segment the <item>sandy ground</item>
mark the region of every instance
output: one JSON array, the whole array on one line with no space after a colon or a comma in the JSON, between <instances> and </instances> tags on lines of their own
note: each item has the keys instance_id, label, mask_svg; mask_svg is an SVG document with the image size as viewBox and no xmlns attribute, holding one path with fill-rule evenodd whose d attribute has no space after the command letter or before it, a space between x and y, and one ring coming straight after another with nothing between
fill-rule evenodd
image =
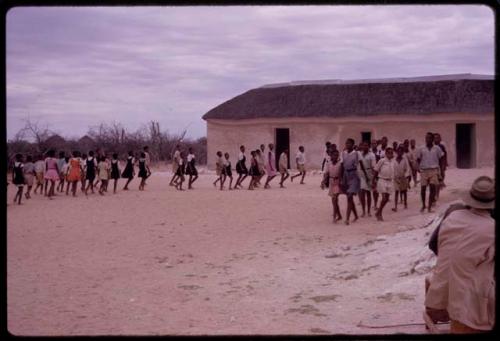
<instances>
[{"instance_id":1,"label":"sandy ground","mask_svg":"<svg viewBox=\"0 0 500 341\"><path fill-rule=\"evenodd\" d=\"M375 329L362 327L357 324L376 326L422 322L424 277L432 260L426 247L431 227L423 228L436 215L419 213L419 194L412 189L409 195L409 208L395 213L386 208L384 223L377 223L374 218L363 218L349 226L331 223L331 203L326 191L319 189L320 174L307 176L305 185L289 182L286 189L279 189L276 179L271 190L218 191L211 185L214 176L205 172L195 184L195 190L182 192L168 186L170 175L164 168L153 173L144 192L137 191L139 180L134 180L130 191L102 197L97 194L74 198L60 195L51 201L38 194L18 207L12 204L14 186L8 186L8 330L15 335L37 335L276 334L331 334L426 333L423 325ZM459 189L468 188L475 177L483 174L493 176L493 168L466 170L450 169L447 174L447 186L438 203L438 209L455 199ZM346 209L343 197L340 209Z\"/></svg>"}]
</instances>

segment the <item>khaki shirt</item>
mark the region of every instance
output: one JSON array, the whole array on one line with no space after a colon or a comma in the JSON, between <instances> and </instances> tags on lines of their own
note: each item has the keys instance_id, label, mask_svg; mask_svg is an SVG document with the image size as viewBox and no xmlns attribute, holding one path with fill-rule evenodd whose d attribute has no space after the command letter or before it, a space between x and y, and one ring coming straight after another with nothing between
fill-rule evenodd
<instances>
[{"instance_id":1,"label":"khaki shirt","mask_svg":"<svg viewBox=\"0 0 500 341\"><path fill-rule=\"evenodd\" d=\"M435 268L425 300L425 307L437 309L447 309L450 319L458 321L472 328L480 330L492 330L495 319L495 279L494 275L495 253L495 223L488 211L471 209L454 211L442 222L438 237L438 246L439 252Z\"/></svg>"},{"instance_id":2,"label":"khaki shirt","mask_svg":"<svg viewBox=\"0 0 500 341\"><path fill-rule=\"evenodd\" d=\"M416 154L416 158L420 160L420 170L429 169L436 169L440 167L439 160L444 154L440 147L433 145L430 149L426 146L419 148Z\"/></svg>"}]
</instances>

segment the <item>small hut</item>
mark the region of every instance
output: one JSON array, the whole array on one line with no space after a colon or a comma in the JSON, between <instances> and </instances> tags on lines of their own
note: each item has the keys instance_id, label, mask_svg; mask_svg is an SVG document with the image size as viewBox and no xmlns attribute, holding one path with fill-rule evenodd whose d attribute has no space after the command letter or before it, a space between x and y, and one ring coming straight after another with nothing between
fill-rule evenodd
<instances>
[{"instance_id":1,"label":"small hut","mask_svg":"<svg viewBox=\"0 0 500 341\"><path fill-rule=\"evenodd\" d=\"M93 139L87 135L85 135L79 139L77 143L78 145L78 149L85 153L90 150L94 149L94 148L96 144L94 140L95 139Z\"/></svg>"},{"instance_id":2,"label":"small hut","mask_svg":"<svg viewBox=\"0 0 500 341\"><path fill-rule=\"evenodd\" d=\"M320 168L326 141L331 141L342 148L347 138L352 137L358 143L362 140L379 139L386 135L390 143L407 139L415 139L418 146L423 145L426 132L439 132L448 149L448 161L451 167L469 168L494 165L494 77L485 75L460 74L456 75L360 80L307 81L266 85L246 92L227 101L207 112L202 118L207 121L208 166L214 168L216 150L230 153L234 159L238 153L240 145L245 145L248 150L255 149L261 144L275 143L277 157L287 147L293 158L300 144L305 147L309 167Z\"/></svg>"}]
</instances>

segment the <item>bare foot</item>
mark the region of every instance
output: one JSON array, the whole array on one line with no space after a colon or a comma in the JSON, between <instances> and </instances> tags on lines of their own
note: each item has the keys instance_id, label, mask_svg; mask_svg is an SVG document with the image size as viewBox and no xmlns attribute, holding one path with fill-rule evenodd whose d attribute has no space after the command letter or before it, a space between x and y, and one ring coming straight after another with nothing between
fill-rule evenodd
<instances>
[{"instance_id":1,"label":"bare foot","mask_svg":"<svg viewBox=\"0 0 500 341\"><path fill-rule=\"evenodd\" d=\"M384 221L381 215L379 215L378 217L377 215L377 220L380 221Z\"/></svg>"},{"instance_id":2,"label":"bare foot","mask_svg":"<svg viewBox=\"0 0 500 341\"><path fill-rule=\"evenodd\" d=\"M392 208L393 213L394 212L397 212L397 208Z\"/></svg>"},{"instance_id":3,"label":"bare foot","mask_svg":"<svg viewBox=\"0 0 500 341\"><path fill-rule=\"evenodd\" d=\"M366 215L369 217L373 216L369 213Z\"/></svg>"},{"instance_id":4,"label":"bare foot","mask_svg":"<svg viewBox=\"0 0 500 341\"><path fill-rule=\"evenodd\" d=\"M304 182L300 182L300 184L306 184Z\"/></svg>"},{"instance_id":5,"label":"bare foot","mask_svg":"<svg viewBox=\"0 0 500 341\"><path fill-rule=\"evenodd\" d=\"M425 211L426 207L424 205L420 210L421 214L422 213Z\"/></svg>"},{"instance_id":6,"label":"bare foot","mask_svg":"<svg viewBox=\"0 0 500 341\"><path fill-rule=\"evenodd\" d=\"M432 213L435 211L433 210L429 207L428 209L428 213Z\"/></svg>"},{"instance_id":7,"label":"bare foot","mask_svg":"<svg viewBox=\"0 0 500 341\"><path fill-rule=\"evenodd\" d=\"M364 211L361 215L361 217L365 217L365 213Z\"/></svg>"},{"instance_id":8,"label":"bare foot","mask_svg":"<svg viewBox=\"0 0 500 341\"><path fill-rule=\"evenodd\" d=\"M358 217L355 217L352 222L354 223L355 222L358 220Z\"/></svg>"},{"instance_id":9,"label":"bare foot","mask_svg":"<svg viewBox=\"0 0 500 341\"><path fill-rule=\"evenodd\" d=\"M343 222L346 224L344 225L349 225L349 221L347 220Z\"/></svg>"}]
</instances>

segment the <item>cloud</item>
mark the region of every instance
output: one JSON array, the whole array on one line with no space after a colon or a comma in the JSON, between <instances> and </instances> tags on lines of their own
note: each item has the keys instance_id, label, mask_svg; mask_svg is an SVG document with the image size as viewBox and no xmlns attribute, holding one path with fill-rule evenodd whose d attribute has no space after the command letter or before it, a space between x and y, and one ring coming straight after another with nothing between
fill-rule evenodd
<instances>
[{"instance_id":1,"label":"cloud","mask_svg":"<svg viewBox=\"0 0 500 341\"><path fill-rule=\"evenodd\" d=\"M22 119L29 114L42 120L64 135L82 135L90 125L117 120L133 130L149 120L157 120L172 133L189 125L189 136L198 137L206 133L205 123L200 116L215 106L252 88L266 84L299 80L342 78L346 79L414 76L453 73L494 74L494 19L492 10L485 6L445 5L395 6L305 6L155 7L51 7L15 8L7 13L7 134L11 138L22 125Z\"/></svg>"}]
</instances>

